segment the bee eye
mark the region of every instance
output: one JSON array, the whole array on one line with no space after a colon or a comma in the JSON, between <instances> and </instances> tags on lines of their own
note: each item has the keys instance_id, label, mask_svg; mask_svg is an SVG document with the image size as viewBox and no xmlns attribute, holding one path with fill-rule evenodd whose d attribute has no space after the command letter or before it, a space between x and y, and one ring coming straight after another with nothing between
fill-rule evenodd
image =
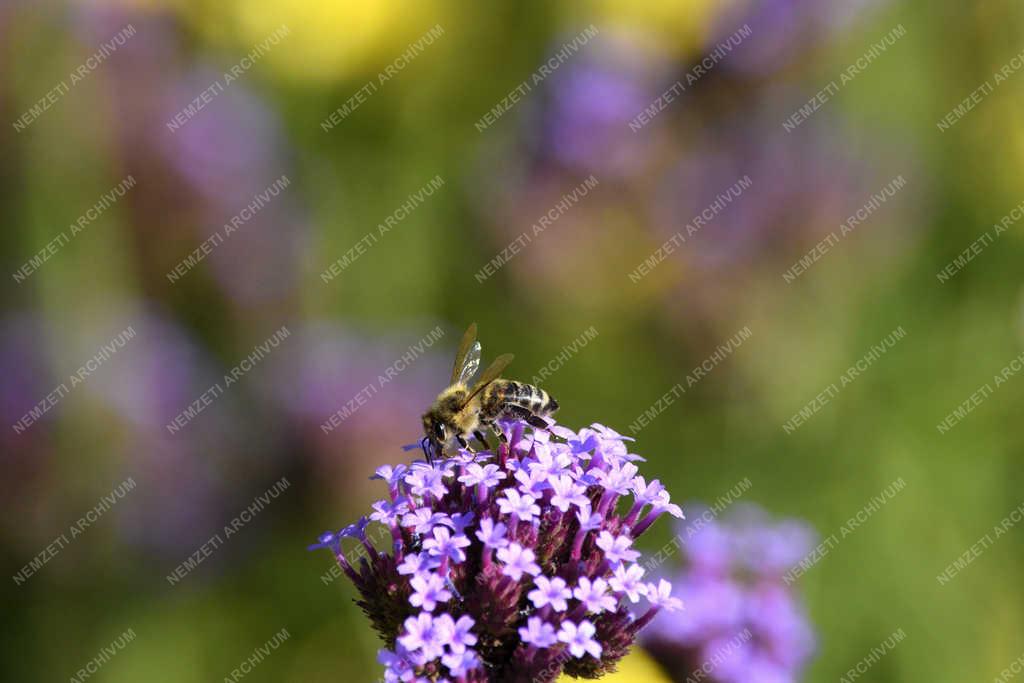
<instances>
[{"instance_id":1,"label":"bee eye","mask_svg":"<svg viewBox=\"0 0 1024 683\"><path fill-rule=\"evenodd\" d=\"M443 423L437 423L435 427L435 435L440 439L445 439L445 427Z\"/></svg>"}]
</instances>

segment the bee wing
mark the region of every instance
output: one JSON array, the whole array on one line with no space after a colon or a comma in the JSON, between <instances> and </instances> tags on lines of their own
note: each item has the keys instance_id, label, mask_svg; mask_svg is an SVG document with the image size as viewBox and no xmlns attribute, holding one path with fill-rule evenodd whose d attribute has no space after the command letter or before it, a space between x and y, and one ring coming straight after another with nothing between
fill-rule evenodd
<instances>
[{"instance_id":1,"label":"bee wing","mask_svg":"<svg viewBox=\"0 0 1024 683\"><path fill-rule=\"evenodd\" d=\"M459 346L455 359L451 380L450 384L455 384L464 373L467 363L467 359L473 355L471 352L475 345L476 355L475 364L473 370L479 365L479 355L480 349L479 345L476 341L477 331L476 323L472 323L465 332Z\"/></svg>"},{"instance_id":2,"label":"bee wing","mask_svg":"<svg viewBox=\"0 0 1024 683\"><path fill-rule=\"evenodd\" d=\"M472 345L467 353L458 378L459 383L468 384L476 373L479 367L481 358L481 344L477 341Z\"/></svg>"},{"instance_id":3,"label":"bee wing","mask_svg":"<svg viewBox=\"0 0 1024 683\"><path fill-rule=\"evenodd\" d=\"M490 366L484 371L479 379L470 392L466 399L467 403L471 399L485 387L500 376L507 366L511 363L514 358L514 354L503 354L494 360Z\"/></svg>"}]
</instances>

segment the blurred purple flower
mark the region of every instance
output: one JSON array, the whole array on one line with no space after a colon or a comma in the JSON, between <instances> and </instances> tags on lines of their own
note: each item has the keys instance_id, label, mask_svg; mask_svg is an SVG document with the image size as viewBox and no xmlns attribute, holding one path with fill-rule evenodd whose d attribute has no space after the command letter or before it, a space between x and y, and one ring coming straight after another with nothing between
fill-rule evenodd
<instances>
[{"instance_id":1,"label":"blurred purple flower","mask_svg":"<svg viewBox=\"0 0 1024 683\"><path fill-rule=\"evenodd\" d=\"M23 417L61 383L51 367L47 354L48 337L46 327L40 317L28 314L10 314L0 319L0 374L3 378L0 388L0 417L3 436L0 440L5 446L3 450L5 458L14 456L32 439L32 434L40 431L39 426L30 426L19 432L11 427L19 422ZM47 421L45 414L41 419Z\"/></svg>"},{"instance_id":2,"label":"blurred purple flower","mask_svg":"<svg viewBox=\"0 0 1024 683\"><path fill-rule=\"evenodd\" d=\"M142 309L131 317L135 336L100 370L83 382L81 390L103 404L114 419L132 475L149 494L136 500L133 515L120 517L121 531L131 543L148 551L176 557L195 545L197 529L213 528L228 515L232 492L244 487L235 470L252 451L236 443L238 433L243 433L233 394L220 395L215 403L173 435L166 427L177 415L222 378L215 362L186 330L171 319L155 311Z\"/></svg>"},{"instance_id":3,"label":"blurred purple flower","mask_svg":"<svg viewBox=\"0 0 1024 683\"><path fill-rule=\"evenodd\" d=\"M723 69L755 75L766 75L789 66L800 57L809 55L816 48L835 38L837 33L847 28L850 22L867 8L882 0L743 0L729 5L718 17L705 49L709 52L746 24L751 34L722 61Z\"/></svg>"},{"instance_id":4,"label":"blurred purple flower","mask_svg":"<svg viewBox=\"0 0 1024 683\"><path fill-rule=\"evenodd\" d=\"M247 90L241 82L233 81L221 90L210 91L211 102L175 128L172 134L165 126L160 137L162 152L181 176L210 203L227 207L244 206L254 190L270 182L281 173L284 154L284 142L278 122L265 101ZM194 68L171 84L168 103L172 103L172 111L166 112L165 123L171 122L180 109L213 84L223 85L223 73L206 64Z\"/></svg>"},{"instance_id":5,"label":"blurred purple flower","mask_svg":"<svg viewBox=\"0 0 1024 683\"><path fill-rule=\"evenodd\" d=\"M140 12L121 7L81 8L82 42L93 44L131 22L137 31L105 66L116 124L114 130L124 168L138 183L126 200L135 215L130 227L144 234L141 257L151 262L142 271L155 274L157 283L168 285L164 275L207 240L215 247L207 257L211 272L231 303L254 314L269 302L285 302L295 293L307 231L294 186L269 190L277 180L292 181L287 141L270 101L252 90L253 80L246 75L229 81L224 77L230 63L215 66L197 61L188 53L180 24L168 11ZM201 95L207 99L198 111L191 106ZM235 219L235 229L228 233L223 226ZM255 200L261 192L267 201Z\"/></svg>"},{"instance_id":6,"label":"blurred purple flower","mask_svg":"<svg viewBox=\"0 0 1024 683\"><path fill-rule=\"evenodd\" d=\"M866 169L861 168L842 147L840 131L826 119L805 122L798 137L777 135L786 97L763 103L763 110L701 123L695 140L681 156L674 170L664 176L655 203L657 223L666 239L679 232L686 238L682 259L703 270L734 269L773 252L788 243L797 248L815 242L842 219L865 190ZM696 217L716 205L711 221L697 222Z\"/></svg>"},{"instance_id":7,"label":"blurred purple flower","mask_svg":"<svg viewBox=\"0 0 1024 683\"><path fill-rule=\"evenodd\" d=\"M178 412L219 379L212 360L186 330L170 318L154 311L143 311L131 318L135 336L118 353L116 359L83 384L83 388L107 403L117 414L131 423L137 428L157 433L166 433L166 425Z\"/></svg>"},{"instance_id":8,"label":"blurred purple flower","mask_svg":"<svg viewBox=\"0 0 1024 683\"><path fill-rule=\"evenodd\" d=\"M814 534L808 526L795 520L770 521L757 506L736 504L725 519L718 519L707 508L687 506L687 522L680 525L679 536L686 567L674 577L677 596L686 604L684 611L658 616L643 636L643 644L679 682L701 669L715 683L767 683L799 680L800 672L814 650L814 633L800 602L784 582L782 575L814 545Z\"/></svg>"},{"instance_id":9,"label":"blurred purple flower","mask_svg":"<svg viewBox=\"0 0 1024 683\"><path fill-rule=\"evenodd\" d=\"M601 182L558 218L557 229L547 229L530 241L544 240L545 248L524 247L511 264L510 273L539 296L553 288L573 292L570 283L585 280L598 289L587 298L610 308L629 305L618 290L590 274L642 263L669 239L675 247L656 277L644 284L662 293L675 318L706 319L714 325L737 306L763 268L776 270L821 240L891 176L861 160L886 156L854 153L856 132L841 125L839 109L818 112L791 135L781 125L807 97L803 86L787 86L772 72L790 50L803 50L834 29L839 3L832 0L817 5L807 0L751 0L722 11L719 33L708 40L704 53L673 63L663 55L645 52L635 41L596 41L544 82L544 98L533 98L534 115L524 108L526 158L500 195L487 197L486 224L495 230L497 249L522 240L546 209L560 205L590 173ZM746 22L753 34L694 81L692 67ZM562 256L586 245L589 259L574 265ZM744 59L767 72L763 80L743 71ZM709 221L708 208L717 203L720 207ZM671 101L659 99L671 90Z\"/></svg>"},{"instance_id":10,"label":"blurred purple flower","mask_svg":"<svg viewBox=\"0 0 1024 683\"><path fill-rule=\"evenodd\" d=\"M66 378L57 376L48 353L52 337L42 317L26 313L9 313L0 318L0 400L0 459L5 474L0 480L0 495L5 501L7 512L0 527L17 535L26 534L26 520L38 517L41 510L51 507L58 488L55 484L52 455L52 420L64 406L53 407L26 426L22 420ZM18 422L24 427L19 433Z\"/></svg>"},{"instance_id":11,"label":"blurred purple flower","mask_svg":"<svg viewBox=\"0 0 1024 683\"><path fill-rule=\"evenodd\" d=\"M306 231L292 179L280 125L266 100L249 91L243 83L233 81L225 86L222 72L200 66L172 86L171 109L164 113L164 123L171 121L183 106L216 83L222 88L209 104L171 133L165 128L160 137L162 151L171 166L197 195L195 202L204 206L205 225L198 226L200 241L217 232L224 240L209 257L215 277L231 298L248 305L285 298L297 284L302 250L305 246ZM234 228L229 234L224 226L234 220Z\"/></svg>"},{"instance_id":12,"label":"blurred purple flower","mask_svg":"<svg viewBox=\"0 0 1024 683\"><path fill-rule=\"evenodd\" d=\"M626 175L640 171L650 153L648 138L636 136L628 124L660 94L659 81L666 70L664 57L647 50L639 36L616 34L607 36L555 72L545 85L549 100L543 104L538 123L541 133L537 151L568 170L585 174L595 173L602 178Z\"/></svg>"}]
</instances>

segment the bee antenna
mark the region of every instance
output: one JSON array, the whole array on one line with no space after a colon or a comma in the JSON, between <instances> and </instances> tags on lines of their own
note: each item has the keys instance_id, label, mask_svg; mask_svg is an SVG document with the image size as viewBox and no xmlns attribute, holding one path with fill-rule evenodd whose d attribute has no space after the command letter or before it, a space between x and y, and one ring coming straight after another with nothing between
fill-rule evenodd
<instances>
[{"instance_id":1,"label":"bee antenna","mask_svg":"<svg viewBox=\"0 0 1024 683\"><path fill-rule=\"evenodd\" d=\"M432 464L432 459L428 443L429 439L425 436L421 441L420 444L423 451L426 459L428 463Z\"/></svg>"}]
</instances>

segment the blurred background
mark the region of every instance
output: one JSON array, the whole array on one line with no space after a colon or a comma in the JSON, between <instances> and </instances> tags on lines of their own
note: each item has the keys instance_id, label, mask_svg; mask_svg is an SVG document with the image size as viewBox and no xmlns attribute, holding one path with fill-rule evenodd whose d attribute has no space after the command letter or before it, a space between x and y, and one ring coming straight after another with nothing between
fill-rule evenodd
<instances>
[{"instance_id":1,"label":"blurred background","mask_svg":"<svg viewBox=\"0 0 1024 683\"><path fill-rule=\"evenodd\" d=\"M1024 12L1018 4L867 0L581 0L574 3L405 1L271 3L263 0L38 3L0 2L0 217L4 278L0 342L4 590L4 680L81 680L97 680L230 681L241 663L258 656L253 681L375 680L378 642L323 554L304 551L319 532L356 520L385 490L367 478L378 465L410 460L399 448L420 438L419 413L445 384L461 330L477 320L486 357L515 352L514 376L540 384L560 400L559 421L573 429L598 421L635 437L645 475L665 480L675 500L710 504L740 487L742 500L837 541L793 582L814 632L813 653L794 680L837 681L899 629L907 636L869 668L870 681L993 680L1024 652L1023 528L993 532L1022 502L1019 360L1024 320L1021 274L1022 124ZM643 540L654 553L677 532L665 523ZM987 535L991 541L958 568L947 569Z\"/></svg>"}]
</instances>

